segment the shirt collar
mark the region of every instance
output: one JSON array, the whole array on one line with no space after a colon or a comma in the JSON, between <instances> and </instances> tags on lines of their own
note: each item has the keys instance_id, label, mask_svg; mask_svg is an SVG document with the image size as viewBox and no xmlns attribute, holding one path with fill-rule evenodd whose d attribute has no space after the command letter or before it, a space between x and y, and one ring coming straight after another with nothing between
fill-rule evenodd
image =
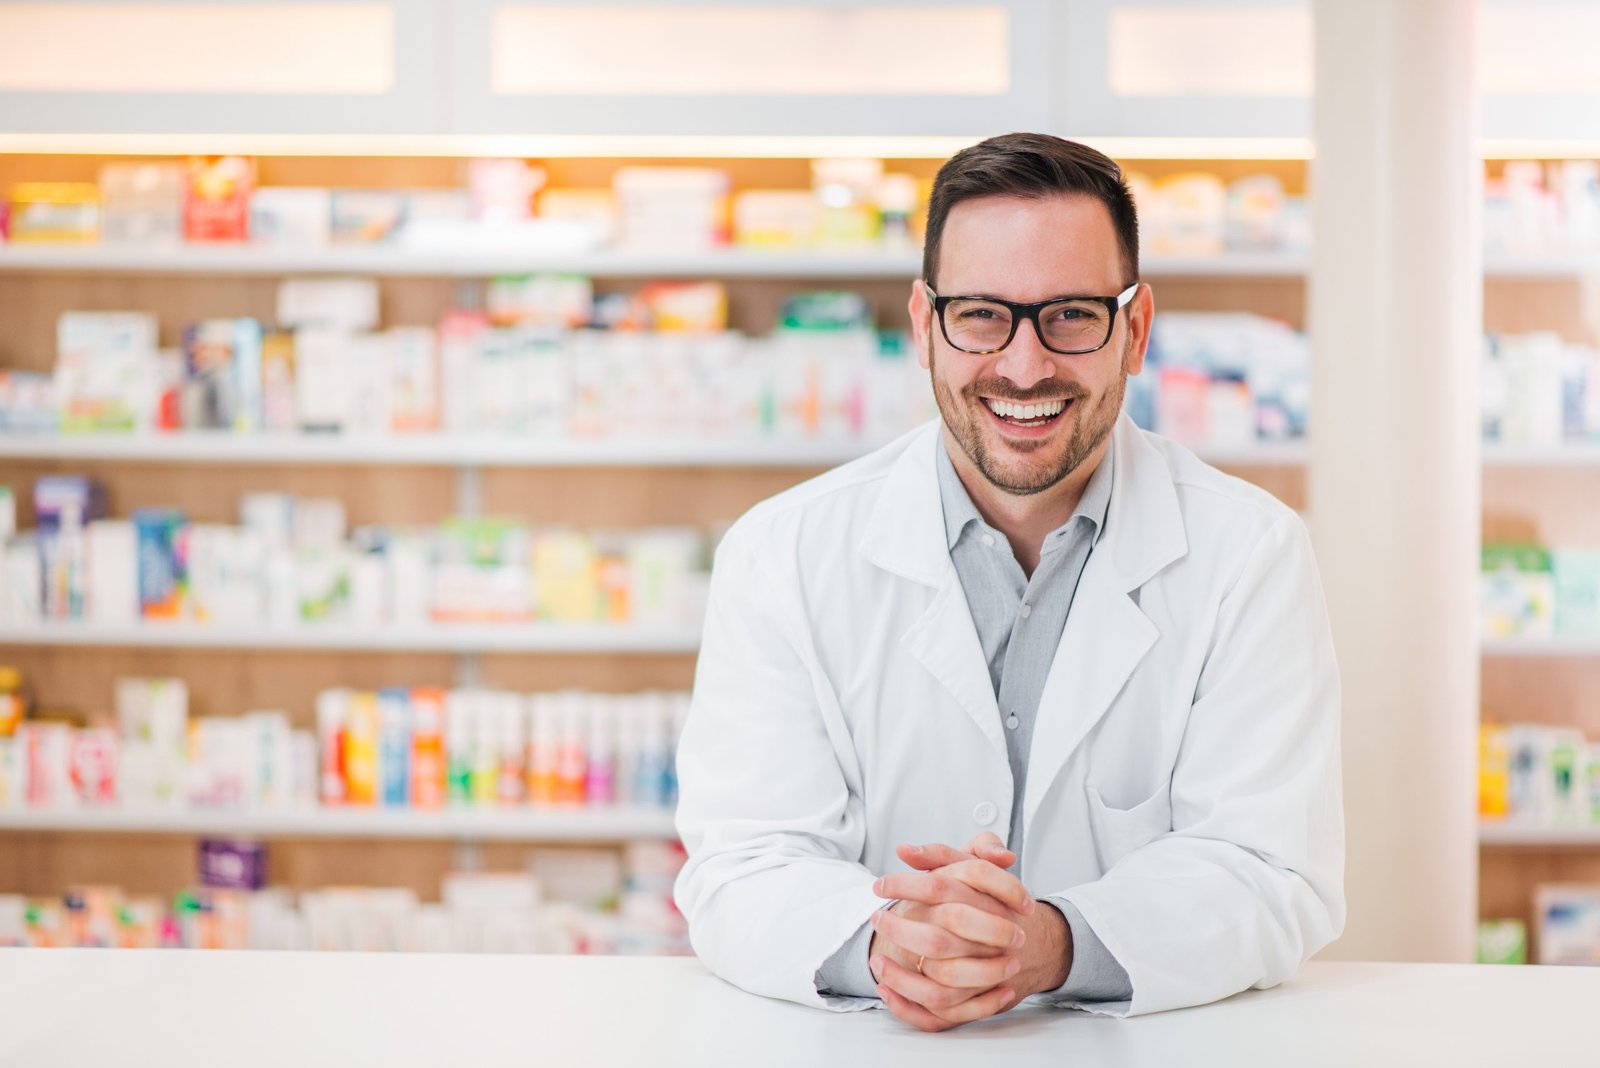
<instances>
[{"instance_id":1,"label":"shirt collar","mask_svg":"<svg viewBox=\"0 0 1600 1068\"><path fill-rule=\"evenodd\" d=\"M987 526L973 503L951 461L942 435L935 435L938 481L945 525L947 548L953 550L968 525L973 522ZM1074 511L1068 520L1046 537L1043 549L1048 552L1073 526L1080 517L1088 521L1093 529L1092 543L1097 543L1103 531L1110 504L1115 444L1114 435L1108 438L1108 447L1102 460L1087 484Z\"/></svg>"}]
</instances>

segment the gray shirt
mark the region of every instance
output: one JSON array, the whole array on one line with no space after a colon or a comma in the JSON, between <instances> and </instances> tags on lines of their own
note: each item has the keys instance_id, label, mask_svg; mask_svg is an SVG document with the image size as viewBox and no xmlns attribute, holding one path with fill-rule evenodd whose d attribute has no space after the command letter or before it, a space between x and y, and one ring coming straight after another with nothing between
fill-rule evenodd
<instances>
[{"instance_id":1,"label":"gray shirt","mask_svg":"<svg viewBox=\"0 0 1600 1068\"><path fill-rule=\"evenodd\" d=\"M982 519L956 472L941 438L935 442L939 483L949 551L964 592L997 697L1013 780L1014 798L1007 847L1021 860L1023 848L1023 811L1029 752L1040 699L1084 566L1103 531L1110 503L1114 456L1111 448L1090 479L1072 516L1044 539L1039 562L1031 577L1025 574L1005 537ZM1132 996L1128 974L1103 945L1076 907L1062 897L1046 897L1063 914L1071 930L1074 954L1068 978L1051 996L1077 1000L1125 1000ZM873 997L876 989L867 961L872 931L865 924L817 971L817 989L844 995Z\"/></svg>"}]
</instances>

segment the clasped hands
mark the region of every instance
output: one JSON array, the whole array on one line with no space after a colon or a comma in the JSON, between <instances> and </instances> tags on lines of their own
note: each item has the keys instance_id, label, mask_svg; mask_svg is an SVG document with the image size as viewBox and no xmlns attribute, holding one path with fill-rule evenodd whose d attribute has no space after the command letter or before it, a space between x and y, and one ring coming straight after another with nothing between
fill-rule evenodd
<instances>
[{"instance_id":1,"label":"clasped hands","mask_svg":"<svg viewBox=\"0 0 1600 1068\"><path fill-rule=\"evenodd\" d=\"M1006 870L1016 859L995 834L985 831L960 850L942 844L898 846L897 854L913 871L887 874L873 884L874 892L898 903L874 913L869 962L880 998L896 1017L924 1031L941 1031L1007 1011L1031 994L1055 989L1064 983L1071 964L1071 932L1057 908L1034 901L1019 879Z\"/></svg>"}]
</instances>

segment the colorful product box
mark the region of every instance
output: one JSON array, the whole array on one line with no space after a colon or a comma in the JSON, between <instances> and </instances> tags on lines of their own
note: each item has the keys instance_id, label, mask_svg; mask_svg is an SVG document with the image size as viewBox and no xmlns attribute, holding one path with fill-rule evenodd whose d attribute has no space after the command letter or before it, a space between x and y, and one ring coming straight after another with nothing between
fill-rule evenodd
<instances>
[{"instance_id":1,"label":"colorful product box","mask_svg":"<svg viewBox=\"0 0 1600 1068\"><path fill-rule=\"evenodd\" d=\"M410 793L411 804L416 808L429 810L441 808L445 802L447 769L444 740L444 722L447 695L441 689L417 688L410 693L410 702L413 718L410 767L411 774Z\"/></svg>"},{"instance_id":2,"label":"colorful product box","mask_svg":"<svg viewBox=\"0 0 1600 1068\"><path fill-rule=\"evenodd\" d=\"M64 723L50 722L29 722L20 727L17 738L23 750L26 765L27 801L30 808L71 808L76 799L71 780L72 729Z\"/></svg>"},{"instance_id":3,"label":"colorful product box","mask_svg":"<svg viewBox=\"0 0 1600 1068\"><path fill-rule=\"evenodd\" d=\"M210 888L230 890L255 891L263 889L267 885L266 846L260 842L236 840L201 839L198 849L198 874L201 885Z\"/></svg>"},{"instance_id":4,"label":"colorful product box","mask_svg":"<svg viewBox=\"0 0 1600 1068\"><path fill-rule=\"evenodd\" d=\"M99 239L99 190L93 183L36 182L17 184L11 188L8 240L18 243L92 243Z\"/></svg>"},{"instance_id":5,"label":"colorful product box","mask_svg":"<svg viewBox=\"0 0 1600 1068\"><path fill-rule=\"evenodd\" d=\"M1487 544L1482 547L1481 606L1481 633L1487 637L1548 637L1553 633L1555 608L1555 587L1549 551L1540 546L1525 544Z\"/></svg>"},{"instance_id":6,"label":"colorful product box","mask_svg":"<svg viewBox=\"0 0 1600 1068\"><path fill-rule=\"evenodd\" d=\"M412 712L407 691L402 688L386 688L377 694L380 724L380 751L379 768L381 779L380 793L382 804L389 806L405 806L410 803L411 787L411 758L413 739Z\"/></svg>"},{"instance_id":7,"label":"colorful product box","mask_svg":"<svg viewBox=\"0 0 1600 1068\"><path fill-rule=\"evenodd\" d=\"M54 374L60 428L63 433L130 432L145 429L150 423L155 401L152 385L156 377L158 328L155 316L143 313L68 311L59 318L57 332L57 361Z\"/></svg>"},{"instance_id":8,"label":"colorful product box","mask_svg":"<svg viewBox=\"0 0 1600 1068\"><path fill-rule=\"evenodd\" d=\"M343 804L347 798L344 757L350 690L338 688L319 693L316 701L317 737L319 758L318 795L321 804L329 806Z\"/></svg>"},{"instance_id":9,"label":"colorful product box","mask_svg":"<svg viewBox=\"0 0 1600 1068\"><path fill-rule=\"evenodd\" d=\"M186 520L182 512L166 509L139 509L132 514L138 541L138 582L141 617L147 619L175 620L183 617L186 597L186 577L184 533Z\"/></svg>"},{"instance_id":10,"label":"colorful product box","mask_svg":"<svg viewBox=\"0 0 1600 1068\"><path fill-rule=\"evenodd\" d=\"M1545 884L1538 887L1535 894L1535 910L1538 934L1538 963L1542 965L1600 965L1600 886Z\"/></svg>"},{"instance_id":11,"label":"colorful product box","mask_svg":"<svg viewBox=\"0 0 1600 1068\"><path fill-rule=\"evenodd\" d=\"M89 728L72 732L70 756L70 777L76 800L84 806L108 806L118 802L117 775L119 739L116 731L109 728Z\"/></svg>"},{"instance_id":12,"label":"colorful product box","mask_svg":"<svg viewBox=\"0 0 1600 1068\"><path fill-rule=\"evenodd\" d=\"M256 168L253 160L241 157L193 158L187 163L187 179L184 191L184 237L190 242L242 242L249 238L250 203L256 182Z\"/></svg>"},{"instance_id":13,"label":"colorful product box","mask_svg":"<svg viewBox=\"0 0 1600 1068\"><path fill-rule=\"evenodd\" d=\"M376 693L355 690L349 695L344 736L342 769L347 803L355 805L372 805L377 801L379 784L379 751L381 723Z\"/></svg>"},{"instance_id":14,"label":"colorful product box","mask_svg":"<svg viewBox=\"0 0 1600 1068\"><path fill-rule=\"evenodd\" d=\"M184 427L192 429L216 429L247 433L256 431L261 427L262 349L263 334L260 323L250 318L210 320L192 324L183 334L186 380L183 417Z\"/></svg>"}]
</instances>

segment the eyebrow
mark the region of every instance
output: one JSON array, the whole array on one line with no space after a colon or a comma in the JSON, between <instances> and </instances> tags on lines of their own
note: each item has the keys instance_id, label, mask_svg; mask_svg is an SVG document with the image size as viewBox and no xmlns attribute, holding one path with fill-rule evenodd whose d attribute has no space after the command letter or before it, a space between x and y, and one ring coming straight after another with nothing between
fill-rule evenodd
<instances>
[{"instance_id":1,"label":"eyebrow","mask_svg":"<svg viewBox=\"0 0 1600 1068\"><path fill-rule=\"evenodd\" d=\"M1033 301L1021 301L988 293L960 292L947 294L940 291L939 296L946 296L952 299L973 298L1024 305L1035 304L1045 304L1064 301L1087 299L1098 300L1105 296L1117 296L1117 293L1108 294L1088 293L1070 293L1052 296Z\"/></svg>"}]
</instances>

